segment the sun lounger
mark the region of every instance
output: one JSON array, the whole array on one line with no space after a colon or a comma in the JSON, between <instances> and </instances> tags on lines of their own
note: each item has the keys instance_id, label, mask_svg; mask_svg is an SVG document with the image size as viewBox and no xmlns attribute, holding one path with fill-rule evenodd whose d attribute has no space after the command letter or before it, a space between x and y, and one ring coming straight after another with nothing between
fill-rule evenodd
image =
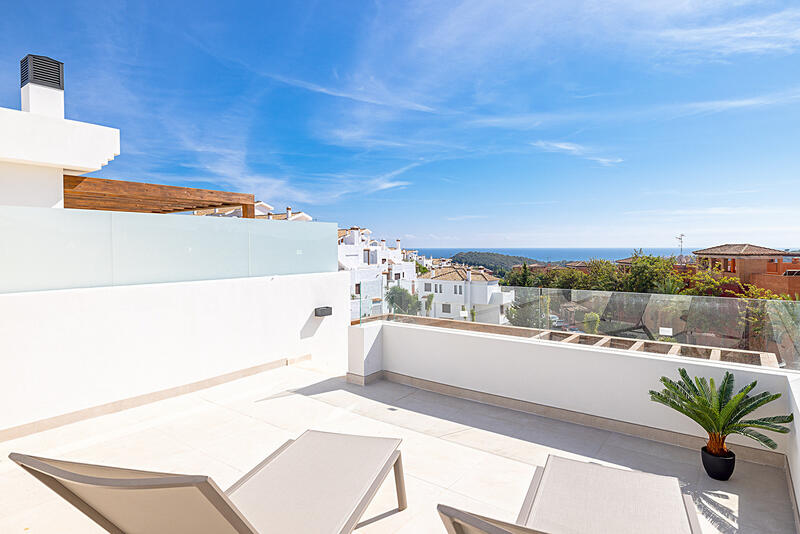
<instances>
[{"instance_id":1,"label":"sun lounger","mask_svg":"<svg viewBox=\"0 0 800 534\"><path fill-rule=\"evenodd\" d=\"M439 513L449 534L622 534L646 532L650 534L701 534L695 507L689 496L682 496L677 478L626 470L549 455L544 468L537 468L517 520L512 524L473 514L442 505L437 506Z\"/></svg>"},{"instance_id":2,"label":"sun lounger","mask_svg":"<svg viewBox=\"0 0 800 534\"><path fill-rule=\"evenodd\" d=\"M406 501L399 439L356 436L307 430L296 440L288 441L225 492L221 492L210 477L150 472L54 460L12 453L10 458L106 530L115 534L252 534L272 532L347 533L352 531L389 472L394 469L399 511L406 508Z\"/></svg>"}]
</instances>

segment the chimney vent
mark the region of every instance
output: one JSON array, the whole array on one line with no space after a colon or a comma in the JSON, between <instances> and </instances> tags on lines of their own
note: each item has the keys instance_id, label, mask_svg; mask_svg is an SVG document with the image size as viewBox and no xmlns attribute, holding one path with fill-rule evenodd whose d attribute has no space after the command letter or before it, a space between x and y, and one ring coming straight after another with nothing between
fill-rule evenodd
<instances>
[{"instance_id":1,"label":"chimney vent","mask_svg":"<svg viewBox=\"0 0 800 534\"><path fill-rule=\"evenodd\" d=\"M26 84L31 83L62 90L64 89L64 74L63 63L48 57L29 54L22 59L20 63L20 87L24 87Z\"/></svg>"}]
</instances>

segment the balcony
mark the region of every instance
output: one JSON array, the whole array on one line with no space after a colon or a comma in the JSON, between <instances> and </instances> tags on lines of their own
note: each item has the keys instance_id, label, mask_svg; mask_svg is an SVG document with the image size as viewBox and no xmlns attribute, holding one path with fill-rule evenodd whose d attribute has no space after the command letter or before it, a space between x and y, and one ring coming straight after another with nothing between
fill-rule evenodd
<instances>
[{"instance_id":1,"label":"balcony","mask_svg":"<svg viewBox=\"0 0 800 534\"><path fill-rule=\"evenodd\" d=\"M350 273L335 271L334 225L158 215L1 207L0 236L10 255L0 268L0 337L4 342L0 378L0 418L0 532L93 532L94 525L6 458L10 451L141 469L210 475L222 488L231 484L285 441L311 429L402 438L409 508L399 513L391 484L383 487L362 518L358 532L444 532L435 507L442 503L500 519L514 520L534 471L551 454L677 477L699 511L704 532L795 532L794 495L800 485L790 475L800 470L800 441L796 432L776 437L778 451L759 449L744 440L729 440L738 457L734 479L717 483L703 473L698 450L703 441L699 427L646 398L660 377L685 366L691 374L716 377L731 369L741 383L758 379L760 389L784 394L769 413L800 413L795 353L797 330L795 303L756 303L661 296L505 288L495 313L468 315L461 321L438 318L386 313L380 287L362 286L364 309L349 297ZM507 311L512 306L526 309L525 321ZM359 315L377 314L349 324L354 310ZM331 307L331 315L317 316L316 309Z\"/></svg>"},{"instance_id":2,"label":"balcony","mask_svg":"<svg viewBox=\"0 0 800 534\"><path fill-rule=\"evenodd\" d=\"M727 482L712 481L702 471L696 450L441 394L382 379L364 388L350 383L305 361L206 389L3 442L0 466L0 529L4 532L100 532L95 525L7 459L8 451L21 450L45 456L174 472L209 474L222 488L232 483L286 440L297 436L306 428L402 438L409 508L398 513L391 483L384 486L366 512L358 532L445 532L434 508L441 502L500 519L512 520L519 509L535 467L551 454L679 477L683 492L691 495L699 511L704 532L795 532L792 506L783 467L743 461L738 464L735 478Z\"/></svg>"}]
</instances>

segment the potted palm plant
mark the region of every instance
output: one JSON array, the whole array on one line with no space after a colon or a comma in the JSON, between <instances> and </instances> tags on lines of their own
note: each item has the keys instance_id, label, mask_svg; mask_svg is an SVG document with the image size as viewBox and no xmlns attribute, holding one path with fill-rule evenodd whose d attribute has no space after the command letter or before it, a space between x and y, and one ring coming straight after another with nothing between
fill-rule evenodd
<instances>
[{"instance_id":1,"label":"potted palm plant","mask_svg":"<svg viewBox=\"0 0 800 534\"><path fill-rule=\"evenodd\" d=\"M708 475L716 480L728 480L732 474L735 466L735 454L726 447L725 440L730 434L739 434L750 438L771 449L775 449L777 445L772 439L757 430L764 430L781 433L788 433L790 429L782 425L793 421L793 414L752 419L745 419L746 416L762 406L779 398L782 394L763 392L752 396L748 394L757 386L756 380L747 385L734 394L734 375L728 371L717 388L713 378L709 380L703 377L696 377L692 380L685 369L681 368L679 372L681 378L677 382L667 377L661 377L660 382L665 386L661 392L649 390L651 400L665 405L687 416L699 424L708 434L708 441L701 451L702 463Z\"/></svg>"}]
</instances>

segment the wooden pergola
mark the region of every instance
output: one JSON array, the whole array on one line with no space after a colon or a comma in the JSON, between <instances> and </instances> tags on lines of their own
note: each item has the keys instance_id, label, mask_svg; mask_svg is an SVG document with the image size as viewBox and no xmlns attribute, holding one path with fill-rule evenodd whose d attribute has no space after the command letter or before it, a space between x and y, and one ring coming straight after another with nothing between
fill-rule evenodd
<instances>
[{"instance_id":1,"label":"wooden pergola","mask_svg":"<svg viewBox=\"0 0 800 534\"><path fill-rule=\"evenodd\" d=\"M211 208L242 207L242 218L255 218L255 198L253 194L249 194L193 188L134 182L88 177L64 175L64 208L151 213L176 213Z\"/></svg>"}]
</instances>

